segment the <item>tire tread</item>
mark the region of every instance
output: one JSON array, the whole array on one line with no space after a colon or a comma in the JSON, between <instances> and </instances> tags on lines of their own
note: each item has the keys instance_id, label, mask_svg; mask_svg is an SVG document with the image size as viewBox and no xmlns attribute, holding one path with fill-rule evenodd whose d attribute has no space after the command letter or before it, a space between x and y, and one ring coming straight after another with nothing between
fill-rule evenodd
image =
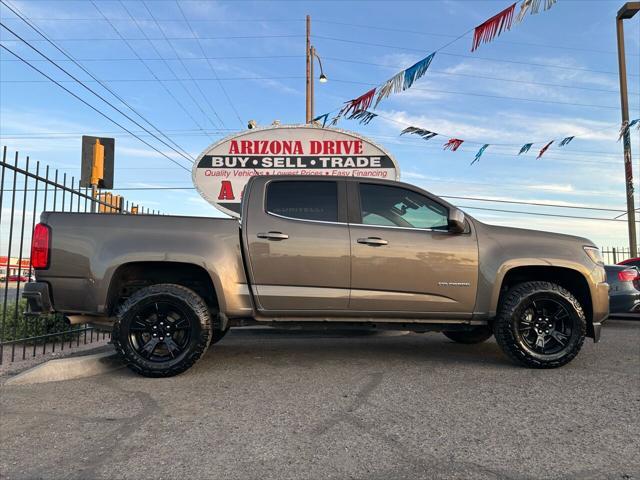
<instances>
[{"instance_id":1,"label":"tire tread","mask_svg":"<svg viewBox=\"0 0 640 480\"><path fill-rule=\"evenodd\" d=\"M212 339L212 321L209 307L199 295L189 288L175 284L156 284L138 290L125 301L118 309L113 327L112 340L116 350L128 368L141 375L148 377L168 377L177 375L192 367L203 355L207 351ZM164 370L150 369L139 363L133 353L126 348L119 334L121 325L124 315L140 301L151 295L166 295L175 297L186 303L193 311L200 321L201 327L201 335L196 345L182 361Z\"/></svg>"},{"instance_id":2,"label":"tire tread","mask_svg":"<svg viewBox=\"0 0 640 480\"><path fill-rule=\"evenodd\" d=\"M530 368L548 369L561 367L573 360L580 350L584 342L586 334L586 321L584 312L580 303L569 291L557 284L546 281L531 281L514 285L505 295L494 323L494 334L498 344L506 355L514 362ZM580 319L580 337L573 349L560 359L544 361L531 356L518 345L513 336L511 329L512 316L514 311L525 298L535 293L545 292L546 291L559 295L571 304Z\"/></svg>"}]
</instances>

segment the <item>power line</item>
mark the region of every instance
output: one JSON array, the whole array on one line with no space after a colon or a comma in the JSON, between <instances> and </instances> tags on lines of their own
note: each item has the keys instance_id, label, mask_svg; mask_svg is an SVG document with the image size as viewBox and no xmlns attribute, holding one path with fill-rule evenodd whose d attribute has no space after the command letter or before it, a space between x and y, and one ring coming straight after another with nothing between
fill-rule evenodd
<instances>
[{"instance_id":1,"label":"power line","mask_svg":"<svg viewBox=\"0 0 640 480\"><path fill-rule=\"evenodd\" d=\"M543 203L541 202L532 202L511 200L495 199L473 197L442 195L438 195L443 198L478 201L485 202L511 204L535 206L549 207L573 209L577 209L594 211L619 212L626 212L626 210L605 208L600 207L568 205Z\"/></svg>"},{"instance_id":2,"label":"power line","mask_svg":"<svg viewBox=\"0 0 640 480\"><path fill-rule=\"evenodd\" d=\"M53 41L62 42L96 42L103 41L107 42L134 41L144 41L142 40L159 41L164 40L164 38L151 37L147 38L131 37L114 38L108 37L85 37L81 38L77 37L71 38L52 38ZM241 39L257 39L280 38L296 38L303 37L306 35L298 34L280 34L276 35L243 35L235 36L213 37L198 37L202 40L218 40ZM197 38L192 36L193 37L168 37L169 40L193 40ZM35 38L36 39L27 39L28 41L35 42L42 42L43 40Z\"/></svg>"},{"instance_id":3,"label":"power line","mask_svg":"<svg viewBox=\"0 0 640 480\"><path fill-rule=\"evenodd\" d=\"M135 79L131 78L117 79L102 79L101 81L107 83L124 83L163 82L188 81L192 80L199 81L237 81L242 80L253 81L257 80L292 79L300 79L306 77L303 75L287 75L285 76L273 76L229 77L202 77L180 78L169 79L165 78L157 79L143 79L139 78ZM1 79L0 83L47 83L47 80L23 79ZM85 80L86 83L100 83L101 80ZM66 80L58 80L62 83L72 83L72 81Z\"/></svg>"},{"instance_id":4,"label":"power line","mask_svg":"<svg viewBox=\"0 0 640 480\"><path fill-rule=\"evenodd\" d=\"M413 87L412 90L429 92L478 97L547 104L563 105L579 107L598 108L616 110L620 108L616 106L559 101L507 96L491 94L486 94L474 92L465 92L444 90L418 87ZM294 75L288 76L240 77L190 77L187 79L177 77L173 79L163 79L159 78L149 79L118 79L102 80L106 83L143 83L166 82L181 82L188 80L195 82L200 81L250 81L280 79L297 79L304 78L304 76ZM332 77L332 81L348 84L371 86L378 85L373 83L349 80ZM11 84L36 83L43 83L43 80L16 80L11 79L9 80L0 80L0 83ZM58 80L63 83L72 81Z\"/></svg>"},{"instance_id":5,"label":"power line","mask_svg":"<svg viewBox=\"0 0 640 480\"><path fill-rule=\"evenodd\" d=\"M224 123L213 106L209 101L209 100L202 90L197 82L193 81L193 83L206 103L218 119L218 120L224 127ZM204 110L198 101L196 101L190 91L181 83L183 88L199 110L200 110L204 117L208 119L212 126L216 126L212 119L204 111ZM153 42L149 40L147 40L157 55L176 78L179 78L172 67L165 61ZM146 31L142 28L126 6L120 0L119 2L143 35L143 36L148 37ZM180 60L182 66L189 77L191 77L191 73L182 62L182 60ZM178 54L171 43L167 40L166 40L177 56ZM92 2L96 8L98 8L94 0Z\"/></svg>"},{"instance_id":6,"label":"power line","mask_svg":"<svg viewBox=\"0 0 640 480\"><path fill-rule=\"evenodd\" d=\"M547 86L578 90L601 92L606 93L619 94L619 91L615 90L574 85L540 82L529 80L511 79L470 73L450 72L434 69L429 69L430 74L436 74L450 76L455 76L484 79L529 85ZM285 75L283 76L258 76L250 77L246 76L234 77L194 77L196 81L224 80L222 81L241 80L295 79L306 78L302 75ZM330 60L343 63L366 65L386 68L390 68L390 65L333 57L322 56L323 60ZM143 82L152 81L149 79L125 79L102 79L106 82ZM36 83L45 81L25 80L9 80L3 79L0 83ZM212 57L189 57L182 60L206 60ZM106 61L137 61L137 59L106 59ZM177 80L181 81L186 79L181 78L173 79L163 78L159 80L167 82ZM640 95L640 92L629 92L630 95ZM300 56L287 56L287 58L303 58ZM172 59L164 57L167 60L178 60L178 57ZM403 67L397 66L393 68L401 68ZM158 58L150 59L151 60L158 60ZM97 58L92 61L99 61ZM228 57L231 58L240 58L238 57ZM64 60L53 60L57 61L65 61Z\"/></svg>"},{"instance_id":7,"label":"power line","mask_svg":"<svg viewBox=\"0 0 640 480\"><path fill-rule=\"evenodd\" d=\"M162 143L164 145L187 160L193 162L191 158L178 150L154 134L134 119L114 105L108 100L94 90L87 86L81 81L70 73L51 60L51 64L73 79L80 85L88 91L125 117L130 121ZM49 59L46 55L32 45L25 41L25 45L32 49L43 57ZM22 40L20 36L1 22L0 25L16 37Z\"/></svg>"},{"instance_id":8,"label":"power line","mask_svg":"<svg viewBox=\"0 0 640 480\"><path fill-rule=\"evenodd\" d=\"M618 72L596 70L579 67L572 67L564 65L537 63L503 59L490 58L471 55L449 53L440 51L438 55L466 58L478 60L525 65L548 68L555 68L567 70L582 71L614 75L618 76ZM388 48L393 48L402 50L418 52L424 54L425 50L423 49L384 44L380 44L369 42L327 36L313 35L315 38L346 43L357 44L368 46L372 46ZM630 76L640 77L640 74L627 74Z\"/></svg>"},{"instance_id":9,"label":"power line","mask_svg":"<svg viewBox=\"0 0 640 480\"><path fill-rule=\"evenodd\" d=\"M134 47L127 41L125 39L125 43L131 52L138 58L149 73L158 80L160 84L165 91L176 103L181 109L194 123L203 132L205 131L200 123L185 106L163 82L159 80L156 74L149 66L146 61L141 59ZM92 3L97 12L108 22L110 26L117 35L121 36L120 32L110 20L103 13L96 4L92 0ZM202 111L199 103L195 101L188 90L185 87L185 90L196 106L198 108ZM214 127L216 127L210 119L209 120ZM203 116L208 119L206 115Z\"/></svg>"},{"instance_id":10,"label":"power line","mask_svg":"<svg viewBox=\"0 0 640 480\"><path fill-rule=\"evenodd\" d=\"M532 215L548 217L552 217L570 219L592 220L601 221L624 222L628 222L624 220L612 218L592 217L588 217L569 215L552 214L548 213L529 212L513 210L498 209L482 207L464 206L459 206L459 208L473 209L477 210L498 212L505 213L513 213L521 215ZM640 221L636 221L636 223L640 223Z\"/></svg>"},{"instance_id":11,"label":"power line","mask_svg":"<svg viewBox=\"0 0 640 480\"><path fill-rule=\"evenodd\" d=\"M405 29L386 27L379 25L371 25L351 23L339 21L313 18L315 23L322 23L330 25L346 26L381 31L385 31L426 36L448 38L455 38L455 35L437 32L431 32L420 30ZM502 43L508 45L519 45L546 48L554 50L561 50L580 51L588 53L595 53L611 55L617 55L616 51L592 49L581 47L523 42L508 40L502 40ZM305 18L289 19L187 19L192 23L290 23L303 22ZM47 21L97 21L104 20L97 17L32 17L32 20ZM156 21L160 23L179 23L180 20L172 19L162 19L156 17ZM112 21L130 21L130 18L122 18L112 17ZM629 56L640 56L640 54L628 53ZM183 39L183 37L176 37L176 39Z\"/></svg>"},{"instance_id":12,"label":"power line","mask_svg":"<svg viewBox=\"0 0 640 480\"><path fill-rule=\"evenodd\" d=\"M402 33L407 33L426 36L433 36L447 38L455 38L456 35L441 33L429 32L406 29L401 29L379 26L358 24L336 21L318 19L314 18L314 23L321 23L330 24L376 30L381 31L390 31ZM578 47L522 42L507 40L501 40L501 43L507 44L540 47L552 49L558 49L580 51L591 53L597 53L617 55L617 52L613 51L607 51L590 49ZM632 56L640 56L639 54L628 54Z\"/></svg>"},{"instance_id":13,"label":"power line","mask_svg":"<svg viewBox=\"0 0 640 480\"><path fill-rule=\"evenodd\" d=\"M240 116L224 85L220 80L216 71L210 60L207 59L206 61L210 69L216 78L221 89L242 127L246 126L245 125ZM176 5L178 8L191 33L196 40L202 55L207 56L201 42L201 40L196 34L188 20L178 0L175 1ZM145 1L143 0L142 3L153 18L153 15L147 6ZM162 30L160 26L158 24L158 28Z\"/></svg>"},{"instance_id":14,"label":"power line","mask_svg":"<svg viewBox=\"0 0 640 480\"><path fill-rule=\"evenodd\" d=\"M469 206L459 206L459 208L473 209L477 210L530 215L561 218L586 220L605 221L626 222L626 220L622 220L609 218L580 216L576 215L567 215L538 212L530 212L515 210L500 209L483 207ZM143 191L166 190L196 190L195 187L126 187L122 188L112 189L118 191ZM589 210L600 210L618 212L623 210L605 209L573 206L573 207L554 204L542 205L544 204L510 201L498 201L501 203L514 203L519 204L540 206L564 208L575 208ZM490 199L466 198L470 200L495 201ZM442 198L465 198L461 197L442 196ZM635 223L640 223L639 221Z\"/></svg>"},{"instance_id":15,"label":"power line","mask_svg":"<svg viewBox=\"0 0 640 480\"><path fill-rule=\"evenodd\" d=\"M195 159L190 155L180 146L165 134L156 126L135 109L123 98L106 85L91 72L78 62L69 54L53 42L48 39L47 35L31 22L16 9L12 8L5 0L0 0L0 2L8 8L27 25L46 40L57 50L81 69L121 102L135 114L154 129L176 147L180 151L175 151L188 160L195 161ZM148 130L140 125L118 109L109 103L110 105L146 131L147 133L152 134ZM45 58L51 62L50 58ZM166 146L171 147L163 142ZM59 69L60 67L56 64Z\"/></svg>"},{"instance_id":16,"label":"power line","mask_svg":"<svg viewBox=\"0 0 640 480\"><path fill-rule=\"evenodd\" d=\"M450 76L460 76L464 77L477 78L524 84L556 87L572 89L577 89L610 93L619 94L618 90L603 89L590 87L584 87L580 86L532 81L489 76L468 73L450 72L430 68L428 73L433 74L433 73ZM367 65L372 66L388 68L392 68L387 64L383 64L333 57L322 56L323 60L331 60L344 63ZM633 95L640 95L640 92L629 92ZM401 69L405 67L397 66L392 67Z\"/></svg>"},{"instance_id":17,"label":"power line","mask_svg":"<svg viewBox=\"0 0 640 480\"><path fill-rule=\"evenodd\" d=\"M222 126L226 127L224 121L220 116L208 97L197 82L193 80L193 76L180 57L177 51L172 43L166 35L164 31L156 21L155 23L155 18L144 2L142 4L150 15L156 26L160 32L164 40L170 47L174 53L179 59L181 65L196 87L200 94ZM135 23L138 29L142 32L145 37L148 37L148 35L126 6L122 0L119 0L120 5L122 6L130 17ZM156 48L152 41L149 42L158 56L163 57ZM178 78L167 62L163 60L166 66L171 69L175 76Z\"/></svg>"},{"instance_id":18,"label":"power line","mask_svg":"<svg viewBox=\"0 0 640 480\"><path fill-rule=\"evenodd\" d=\"M128 129L86 101L70 90L65 87L54 79L50 77L44 72L33 65L29 62L18 55L3 44L0 44L0 47L21 60L27 65L57 85L65 91L114 124L135 137L143 143L157 152L181 168L190 173L190 170L149 143L134 134Z\"/></svg>"},{"instance_id":19,"label":"power line","mask_svg":"<svg viewBox=\"0 0 640 480\"><path fill-rule=\"evenodd\" d=\"M258 59L293 58L303 59L305 55L246 55L244 56L215 56L193 57L183 58L183 60L222 60L245 59L249 59L253 60ZM134 58L79 58L77 56L75 60L87 62L100 62L123 61L138 61L142 60L147 61L154 61L159 59L157 57L151 58L138 57ZM1 62L18 62L18 60L11 58L7 59L0 59ZM164 57L165 60L179 60L179 57ZM53 59L56 61L60 62L69 61L65 59ZM42 61L38 59L28 59L33 62Z\"/></svg>"},{"instance_id":20,"label":"power line","mask_svg":"<svg viewBox=\"0 0 640 480\"><path fill-rule=\"evenodd\" d=\"M486 94L467 92L452 91L426 88L412 87L412 90L419 91L423 91L435 93L445 93L449 94L469 96L490 98L529 102L536 103L552 104L572 106L609 109L615 110L619 110L620 106L615 106L591 104L587 104L571 102L566 102L518 97L505 96L501 95ZM376 83L347 80L337 79L332 77L332 81L343 83L371 86L375 86L380 85Z\"/></svg>"}]
</instances>

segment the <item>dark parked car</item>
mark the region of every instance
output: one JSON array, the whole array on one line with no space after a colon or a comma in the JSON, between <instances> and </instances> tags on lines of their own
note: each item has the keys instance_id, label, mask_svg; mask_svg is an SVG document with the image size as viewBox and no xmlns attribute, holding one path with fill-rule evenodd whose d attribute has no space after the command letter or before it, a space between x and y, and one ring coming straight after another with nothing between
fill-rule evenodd
<instances>
[{"instance_id":1,"label":"dark parked car","mask_svg":"<svg viewBox=\"0 0 640 480\"><path fill-rule=\"evenodd\" d=\"M606 265L607 280L610 286L609 294L610 296L610 317L627 318L636 318L640 319L640 272L637 267L625 265Z\"/></svg>"}]
</instances>

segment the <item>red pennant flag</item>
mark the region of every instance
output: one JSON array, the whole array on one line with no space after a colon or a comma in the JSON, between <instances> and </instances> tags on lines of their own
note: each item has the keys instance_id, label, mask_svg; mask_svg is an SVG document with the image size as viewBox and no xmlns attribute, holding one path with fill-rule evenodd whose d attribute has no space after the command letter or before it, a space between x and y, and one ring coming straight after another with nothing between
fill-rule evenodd
<instances>
[{"instance_id":1,"label":"red pennant flag","mask_svg":"<svg viewBox=\"0 0 640 480\"><path fill-rule=\"evenodd\" d=\"M544 154L554 141L552 140L543 147L540 151L536 159L537 159L541 158L543 154Z\"/></svg>"},{"instance_id":2,"label":"red pennant flag","mask_svg":"<svg viewBox=\"0 0 640 480\"><path fill-rule=\"evenodd\" d=\"M442 147L446 150L456 151L464 141L464 140L453 138L452 138L448 140L448 142Z\"/></svg>"},{"instance_id":3,"label":"red pennant flag","mask_svg":"<svg viewBox=\"0 0 640 480\"><path fill-rule=\"evenodd\" d=\"M471 51L475 51L479 47L481 43L488 43L501 34L505 30L510 30L512 24L516 3L477 26L474 31L474 36Z\"/></svg>"},{"instance_id":4,"label":"red pennant flag","mask_svg":"<svg viewBox=\"0 0 640 480\"><path fill-rule=\"evenodd\" d=\"M376 88L374 88L369 91L361 96L355 99L345 102L345 106L341 109L340 115L348 116L349 112L355 113L361 111L365 111L371 106L374 94L375 94Z\"/></svg>"}]
</instances>

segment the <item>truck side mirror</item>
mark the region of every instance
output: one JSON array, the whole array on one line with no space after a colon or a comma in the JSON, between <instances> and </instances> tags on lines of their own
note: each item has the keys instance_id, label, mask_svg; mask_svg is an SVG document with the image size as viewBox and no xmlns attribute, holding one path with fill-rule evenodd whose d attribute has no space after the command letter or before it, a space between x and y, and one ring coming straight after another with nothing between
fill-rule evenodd
<instances>
[{"instance_id":1,"label":"truck side mirror","mask_svg":"<svg viewBox=\"0 0 640 480\"><path fill-rule=\"evenodd\" d=\"M457 208L453 208L450 212L448 221L449 231L453 233L463 233L466 229L465 216L463 212Z\"/></svg>"}]
</instances>

